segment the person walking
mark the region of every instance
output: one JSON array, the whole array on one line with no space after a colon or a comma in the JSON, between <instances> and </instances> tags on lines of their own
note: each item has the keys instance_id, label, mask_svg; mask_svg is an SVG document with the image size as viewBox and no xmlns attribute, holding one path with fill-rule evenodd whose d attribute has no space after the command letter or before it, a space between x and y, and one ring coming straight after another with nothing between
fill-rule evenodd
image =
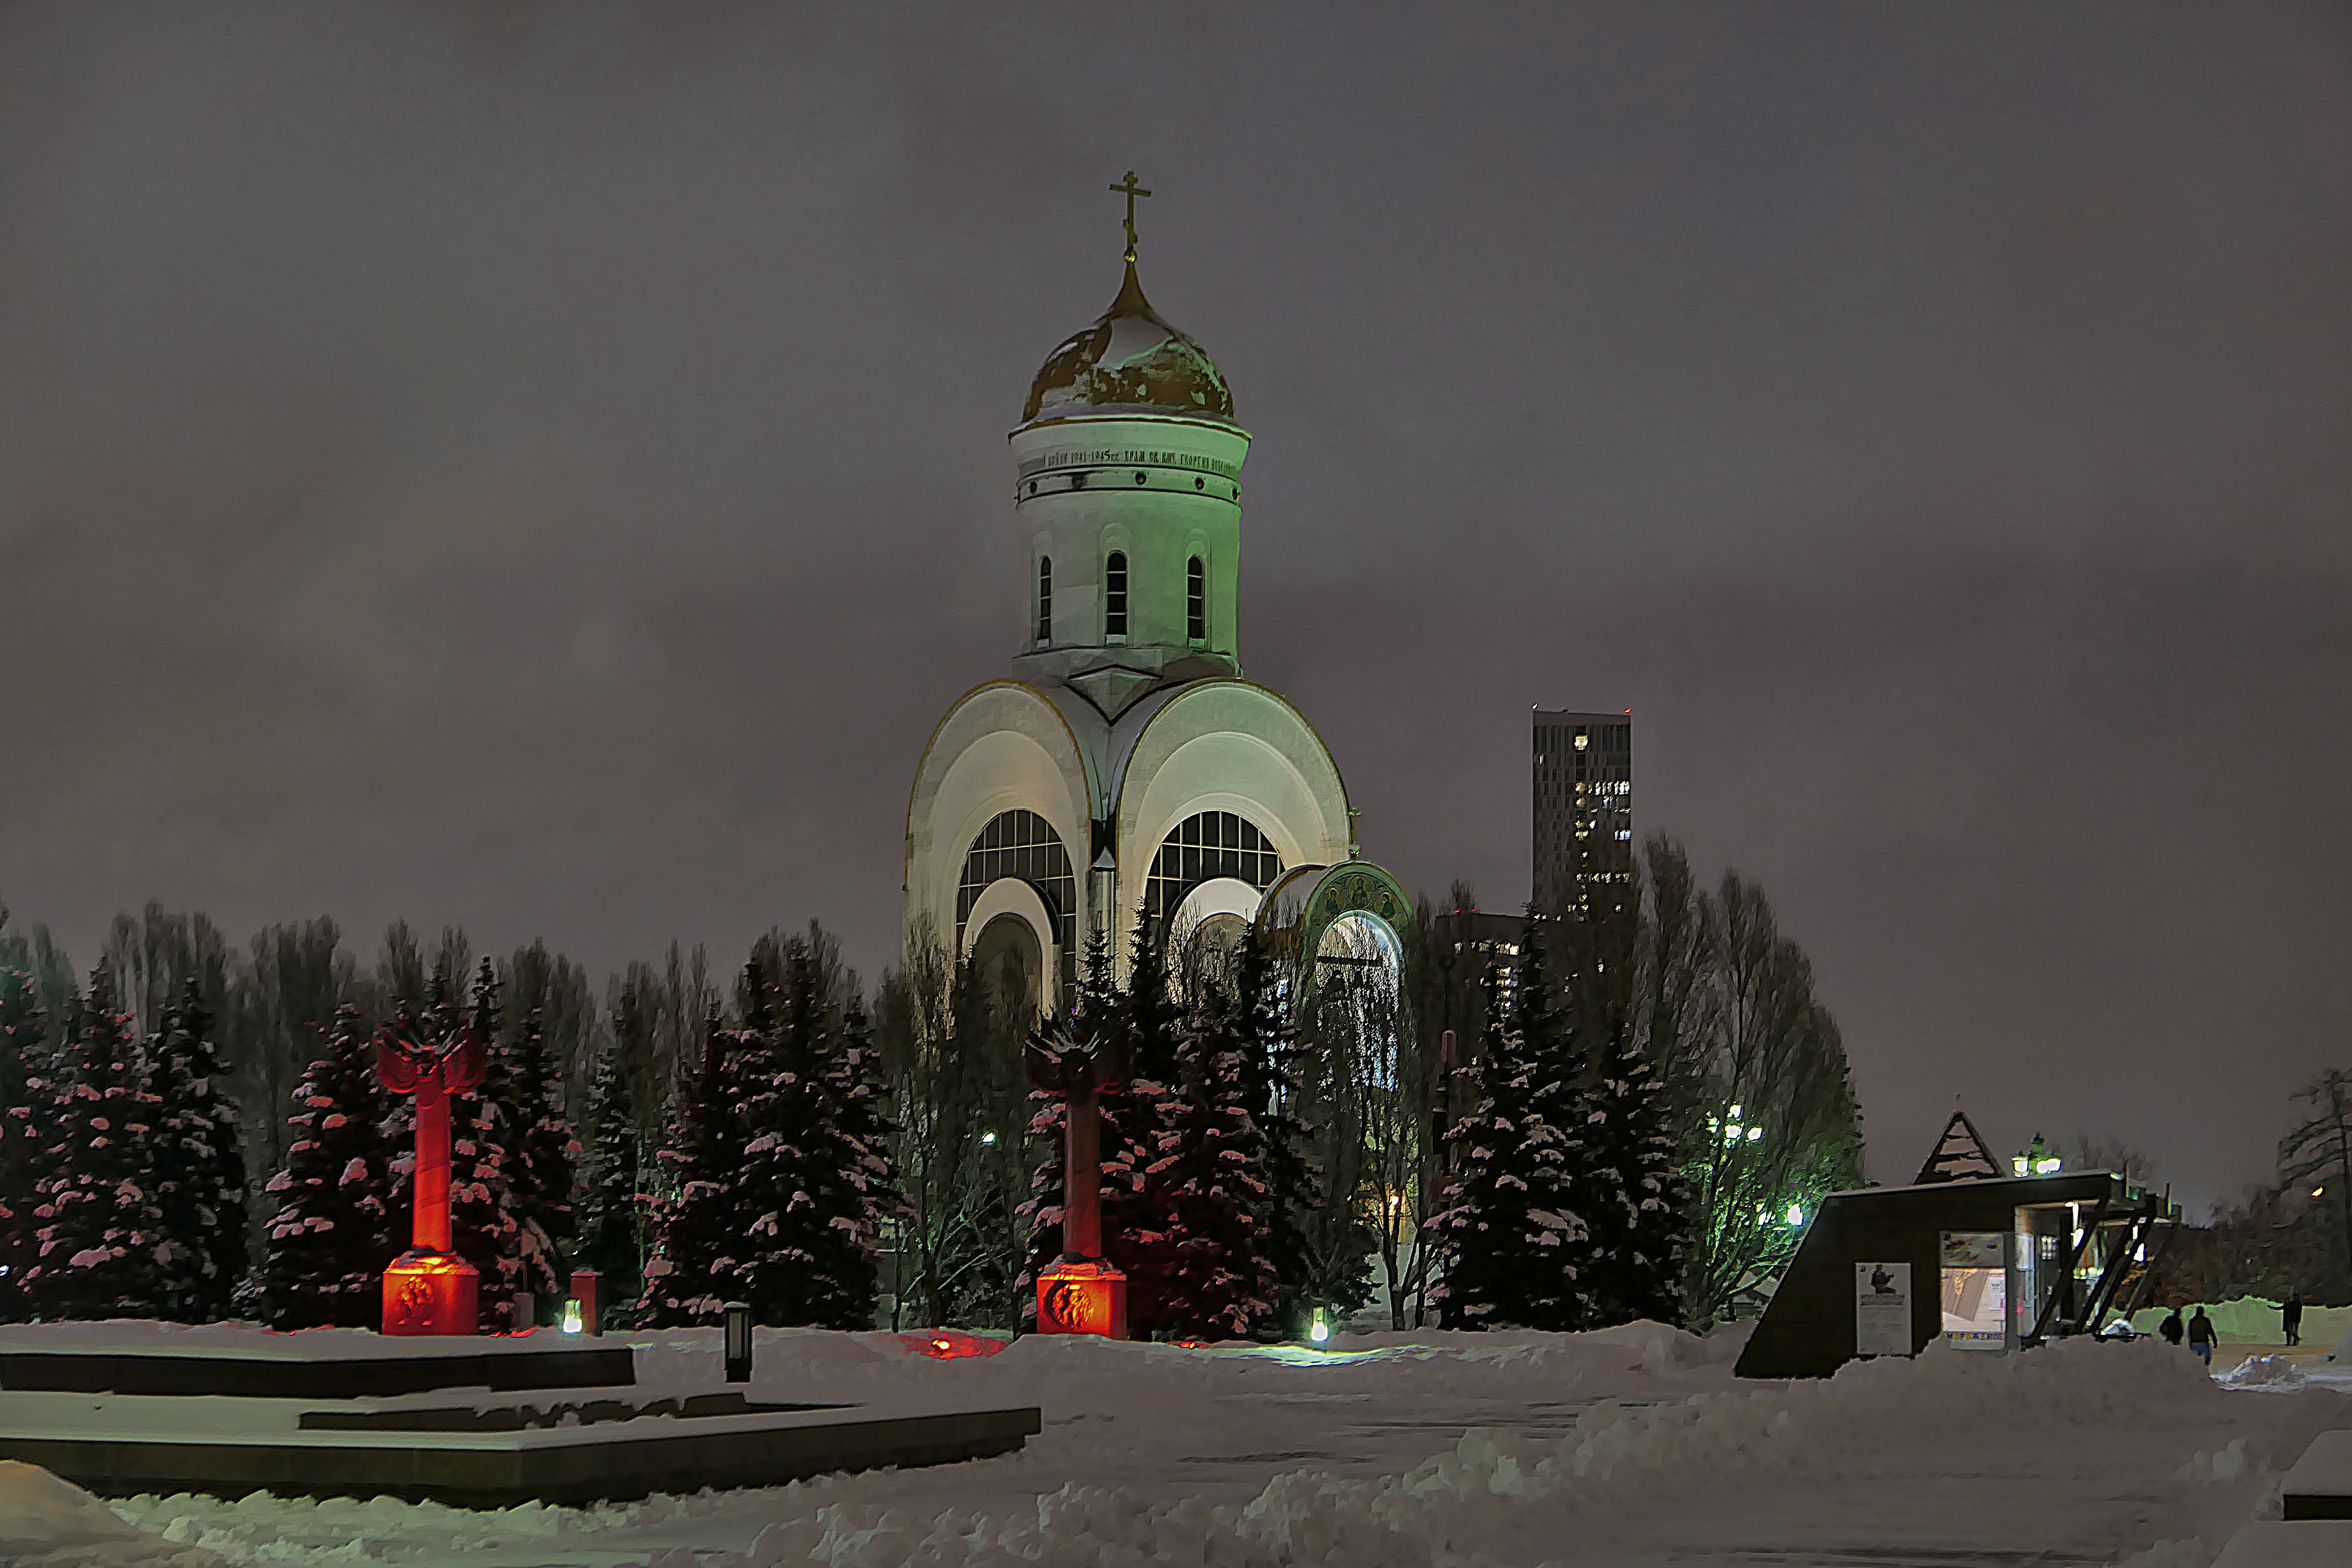
<instances>
[{"instance_id":1,"label":"person walking","mask_svg":"<svg viewBox=\"0 0 2352 1568\"><path fill-rule=\"evenodd\" d=\"M2180 1308L2176 1305L2159 1323L2158 1333L2169 1344L2176 1346L2182 1344L2185 1330Z\"/></svg>"},{"instance_id":2,"label":"person walking","mask_svg":"<svg viewBox=\"0 0 2352 1568\"><path fill-rule=\"evenodd\" d=\"M2215 1327L2200 1304L2187 1327L2187 1336L2189 1346L2205 1364L2210 1367L2216 1341L2218 1337Z\"/></svg>"},{"instance_id":3,"label":"person walking","mask_svg":"<svg viewBox=\"0 0 2352 1568\"><path fill-rule=\"evenodd\" d=\"M2290 1346L2300 1345L2300 1325L2303 1309L2298 1291L2292 1293L2281 1311L2285 1343Z\"/></svg>"}]
</instances>

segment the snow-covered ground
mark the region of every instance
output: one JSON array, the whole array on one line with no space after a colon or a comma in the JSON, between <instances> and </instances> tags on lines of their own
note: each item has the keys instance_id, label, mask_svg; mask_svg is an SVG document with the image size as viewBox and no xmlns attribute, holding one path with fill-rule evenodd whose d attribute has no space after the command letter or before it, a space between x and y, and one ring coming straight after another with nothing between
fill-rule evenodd
<instances>
[{"instance_id":1,"label":"snow-covered ground","mask_svg":"<svg viewBox=\"0 0 2352 1568\"><path fill-rule=\"evenodd\" d=\"M2204 1568L2318 1430L2352 1425L2351 1381L2280 1372L2227 1389L2168 1346L2070 1343L2009 1359L1933 1351L1916 1361L1856 1364L1822 1384L1743 1384L1729 1375L1737 1332L1702 1341L1650 1324L1591 1334L1352 1335L1332 1352L1234 1346L1204 1349L1028 1338L992 1356L937 1360L912 1354L893 1336L781 1333L761 1336L754 1397L931 1399L1042 1406L1046 1427L1023 1455L951 1467L842 1477L787 1487L580 1510L530 1507L488 1512L386 1501L138 1497L113 1506L148 1536L91 1544L89 1556L26 1554L10 1563L210 1568L216 1563L534 1565L653 1563L662 1568L1006 1564L1330 1564L1334 1568L1470 1564L1813 1563L1923 1568L2137 1562L2135 1568ZM639 1379L649 1391L717 1386L717 1346L709 1334L648 1335Z\"/></svg>"}]
</instances>

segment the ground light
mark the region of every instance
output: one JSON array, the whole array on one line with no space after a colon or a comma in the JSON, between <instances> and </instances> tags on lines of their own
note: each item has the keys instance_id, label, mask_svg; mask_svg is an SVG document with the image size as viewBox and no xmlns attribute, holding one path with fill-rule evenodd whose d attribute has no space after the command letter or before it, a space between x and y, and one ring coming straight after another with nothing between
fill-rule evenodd
<instances>
[{"instance_id":1,"label":"ground light","mask_svg":"<svg viewBox=\"0 0 2352 1568\"><path fill-rule=\"evenodd\" d=\"M1327 1343L1331 1335L1326 1309L1319 1307L1315 1310L1307 1335L1311 1343L1320 1344Z\"/></svg>"},{"instance_id":2,"label":"ground light","mask_svg":"<svg viewBox=\"0 0 2352 1568\"><path fill-rule=\"evenodd\" d=\"M583 1322L581 1304L576 1297L566 1299L562 1322L562 1332L569 1336L582 1333Z\"/></svg>"}]
</instances>

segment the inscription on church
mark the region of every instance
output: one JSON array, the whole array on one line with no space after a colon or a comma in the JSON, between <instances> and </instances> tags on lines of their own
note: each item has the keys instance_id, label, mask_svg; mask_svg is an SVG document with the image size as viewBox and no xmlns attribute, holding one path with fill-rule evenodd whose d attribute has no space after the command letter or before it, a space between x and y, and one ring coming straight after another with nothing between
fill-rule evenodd
<instances>
[{"instance_id":1,"label":"inscription on church","mask_svg":"<svg viewBox=\"0 0 2352 1568\"><path fill-rule=\"evenodd\" d=\"M1085 449L1058 449L1038 454L1021 462L1018 476L1024 479L1040 473L1072 467L1113 466L1170 467L1211 474L1229 479L1238 479L1239 465L1191 453L1152 449L1122 449L1104 447Z\"/></svg>"}]
</instances>

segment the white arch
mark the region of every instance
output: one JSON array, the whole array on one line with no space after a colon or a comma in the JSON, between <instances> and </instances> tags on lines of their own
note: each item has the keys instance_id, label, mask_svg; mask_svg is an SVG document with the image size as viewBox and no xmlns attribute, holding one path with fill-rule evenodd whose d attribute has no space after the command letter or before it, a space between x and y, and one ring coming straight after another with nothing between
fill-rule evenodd
<instances>
[{"instance_id":1,"label":"white arch","mask_svg":"<svg viewBox=\"0 0 2352 1568\"><path fill-rule=\"evenodd\" d=\"M1149 716L1118 773L1118 904L1110 913L1117 949L1123 952L1154 856L1171 830L1198 811L1230 810L1253 824L1272 842L1286 866L1347 858L1348 820L1345 787L1320 738L1293 706L1272 692L1244 681L1217 679L1188 685Z\"/></svg>"},{"instance_id":2,"label":"white arch","mask_svg":"<svg viewBox=\"0 0 2352 1568\"><path fill-rule=\"evenodd\" d=\"M1086 916L1086 857L1091 838L1092 807L1087 761L1062 712L1035 688L1010 681L986 684L965 695L942 720L927 747L910 794L908 821L905 918L910 933L917 919L928 916L942 942L954 940L956 895L964 861L973 841L998 813L1020 808L1034 811L1053 828L1070 857L1076 884L1071 917L1082 932ZM1048 930L1040 946L1055 946Z\"/></svg>"},{"instance_id":3,"label":"white arch","mask_svg":"<svg viewBox=\"0 0 2352 1568\"><path fill-rule=\"evenodd\" d=\"M1053 988L1059 970L1061 953L1054 921L1042 899L1028 883L1017 877L1001 877L982 892L968 915L961 941L961 956L969 956L982 929L998 915L1010 915L1027 924L1043 959L1037 978L1039 1009L1049 1009L1054 1006Z\"/></svg>"},{"instance_id":4,"label":"white arch","mask_svg":"<svg viewBox=\"0 0 2352 1568\"><path fill-rule=\"evenodd\" d=\"M1247 921L1255 918L1262 894L1246 882L1234 877L1208 878L1192 888L1180 904L1171 919L1171 929L1185 931L1213 915L1234 914Z\"/></svg>"}]
</instances>

